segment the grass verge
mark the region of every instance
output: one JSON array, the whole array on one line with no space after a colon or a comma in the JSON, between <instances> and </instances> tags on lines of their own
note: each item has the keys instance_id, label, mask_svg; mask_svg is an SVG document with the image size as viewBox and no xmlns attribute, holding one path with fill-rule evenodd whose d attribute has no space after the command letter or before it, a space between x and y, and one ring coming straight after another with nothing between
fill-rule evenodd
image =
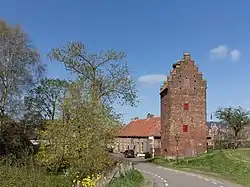
<instances>
[{"instance_id":1,"label":"grass verge","mask_svg":"<svg viewBox=\"0 0 250 187\"><path fill-rule=\"evenodd\" d=\"M26 166L19 166L21 167L12 166L0 165L0 186L3 187L8 187L12 186L21 187L30 187L39 186L48 187L71 186L73 181L69 178L61 175L50 175L46 174L43 170L38 167Z\"/></svg>"},{"instance_id":2,"label":"grass verge","mask_svg":"<svg viewBox=\"0 0 250 187\"><path fill-rule=\"evenodd\" d=\"M136 170L132 170L128 172L125 175L115 179L114 180L112 183L107 185L106 187L140 187L144 182L144 178L140 172Z\"/></svg>"},{"instance_id":3,"label":"grass verge","mask_svg":"<svg viewBox=\"0 0 250 187\"><path fill-rule=\"evenodd\" d=\"M189 158L181 160L177 163L176 161L168 161L162 158L155 158L152 163L165 167L169 167L184 170L191 170L196 172L200 172L203 174L207 174L211 176L222 178L227 180L241 184L247 187L250 187L250 162L247 161L250 157L250 149L238 149L234 150L226 150L221 152L219 151L214 151L210 153L207 153L195 158Z\"/></svg>"}]
</instances>

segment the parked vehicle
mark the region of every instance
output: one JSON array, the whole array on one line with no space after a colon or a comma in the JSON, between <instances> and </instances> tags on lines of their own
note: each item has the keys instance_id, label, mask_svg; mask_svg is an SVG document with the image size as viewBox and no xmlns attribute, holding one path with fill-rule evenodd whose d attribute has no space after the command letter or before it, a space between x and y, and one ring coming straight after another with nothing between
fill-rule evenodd
<instances>
[{"instance_id":1,"label":"parked vehicle","mask_svg":"<svg viewBox=\"0 0 250 187\"><path fill-rule=\"evenodd\" d=\"M125 158L135 158L134 150L126 150L124 153Z\"/></svg>"},{"instance_id":2,"label":"parked vehicle","mask_svg":"<svg viewBox=\"0 0 250 187\"><path fill-rule=\"evenodd\" d=\"M152 158L152 154L148 152L146 152L145 151L144 156L145 159Z\"/></svg>"}]
</instances>

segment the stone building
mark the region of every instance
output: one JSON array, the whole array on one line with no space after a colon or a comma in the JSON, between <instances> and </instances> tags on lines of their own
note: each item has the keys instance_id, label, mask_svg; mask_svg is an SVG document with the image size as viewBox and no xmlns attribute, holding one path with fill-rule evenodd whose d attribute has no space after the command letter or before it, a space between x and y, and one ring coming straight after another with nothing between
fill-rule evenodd
<instances>
[{"instance_id":1,"label":"stone building","mask_svg":"<svg viewBox=\"0 0 250 187\"><path fill-rule=\"evenodd\" d=\"M161 151L163 155L171 157L178 155L181 156L193 156L206 151L206 92L207 84L197 66L191 58L189 53L184 53L184 57L176 63L174 64L169 76L160 90L161 106Z\"/></svg>"},{"instance_id":2,"label":"stone building","mask_svg":"<svg viewBox=\"0 0 250 187\"><path fill-rule=\"evenodd\" d=\"M222 139L226 137L229 133L228 131L229 131L228 125L224 123L220 122L212 121L210 121L206 123L207 129L207 144L209 148L213 148L214 146L214 142L215 144L216 139L220 138ZM222 137L219 137L220 136Z\"/></svg>"},{"instance_id":3,"label":"stone building","mask_svg":"<svg viewBox=\"0 0 250 187\"><path fill-rule=\"evenodd\" d=\"M154 115L150 114L149 113L145 119L139 119L138 117L132 118L130 123L124 126L120 131L116 138L114 148L114 152L124 152L125 150L132 149L134 150L136 154L138 154L148 152L152 153L152 140L149 139L150 135L154 137L154 141L155 155L160 154L161 146L160 124L160 117L154 117Z\"/></svg>"}]
</instances>

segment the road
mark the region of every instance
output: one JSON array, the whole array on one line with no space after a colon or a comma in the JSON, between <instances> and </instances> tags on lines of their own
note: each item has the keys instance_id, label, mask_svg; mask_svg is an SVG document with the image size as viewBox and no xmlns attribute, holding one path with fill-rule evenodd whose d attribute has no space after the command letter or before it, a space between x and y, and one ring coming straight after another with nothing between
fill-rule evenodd
<instances>
[{"instance_id":1,"label":"road","mask_svg":"<svg viewBox=\"0 0 250 187\"><path fill-rule=\"evenodd\" d=\"M112 154L112 157L119 159L124 160L130 161L134 163L134 167L137 169L144 175L147 180L151 180L155 183L154 187L167 187L165 186L174 187L243 187L243 186L226 181L217 179L210 177L204 176L200 174L196 174L184 171L175 170L168 168L161 167L148 162L143 158L126 158L121 154Z\"/></svg>"},{"instance_id":2,"label":"road","mask_svg":"<svg viewBox=\"0 0 250 187\"><path fill-rule=\"evenodd\" d=\"M210 177L202 176L202 175L185 172L162 167L149 163L142 162L134 165L136 169L137 169L146 175L151 175L155 181L157 187L163 187L167 186L172 187L220 187L242 187L242 186L235 184L233 184L227 181L215 179Z\"/></svg>"}]
</instances>

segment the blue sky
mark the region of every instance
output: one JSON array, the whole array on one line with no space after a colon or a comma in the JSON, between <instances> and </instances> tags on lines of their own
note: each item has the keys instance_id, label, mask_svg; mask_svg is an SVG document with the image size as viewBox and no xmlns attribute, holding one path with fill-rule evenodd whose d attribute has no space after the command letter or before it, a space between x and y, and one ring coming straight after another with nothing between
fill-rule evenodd
<instances>
[{"instance_id":1,"label":"blue sky","mask_svg":"<svg viewBox=\"0 0 250 187\"><path fill-rule=\"evenodd\" d=\"M0 8L0 17L11 24L20 24L26 32L43 57L43 61L48 64L48 77L70 78L61 64L49 61L43 56L53 47L58 47L66 44L69 40L85 42L88 51L99 51L113 48L127 53L129 64L137 80L138 94L141 102L137 108L123 107L116 107L124 116L124 123L128 122L133 117L144 118L148 112L158 115L160 114L159 99L159 88L164 78L171 71L171 64L182 57L183 52L188 51L199 67L208 83L207 98L207 110L208 116L220 106L240 106L250 109L250 79L248 73L250 69L249 36L250 31L249 14L250 1L242 0L219 0L202 1L194 0L164 0L159 1L145 0L128 0L124 1L112 0L105 1L99 0L73 0L69 1L49 0L38 1L2 0Z\"/></svg>"}]
</instances>

